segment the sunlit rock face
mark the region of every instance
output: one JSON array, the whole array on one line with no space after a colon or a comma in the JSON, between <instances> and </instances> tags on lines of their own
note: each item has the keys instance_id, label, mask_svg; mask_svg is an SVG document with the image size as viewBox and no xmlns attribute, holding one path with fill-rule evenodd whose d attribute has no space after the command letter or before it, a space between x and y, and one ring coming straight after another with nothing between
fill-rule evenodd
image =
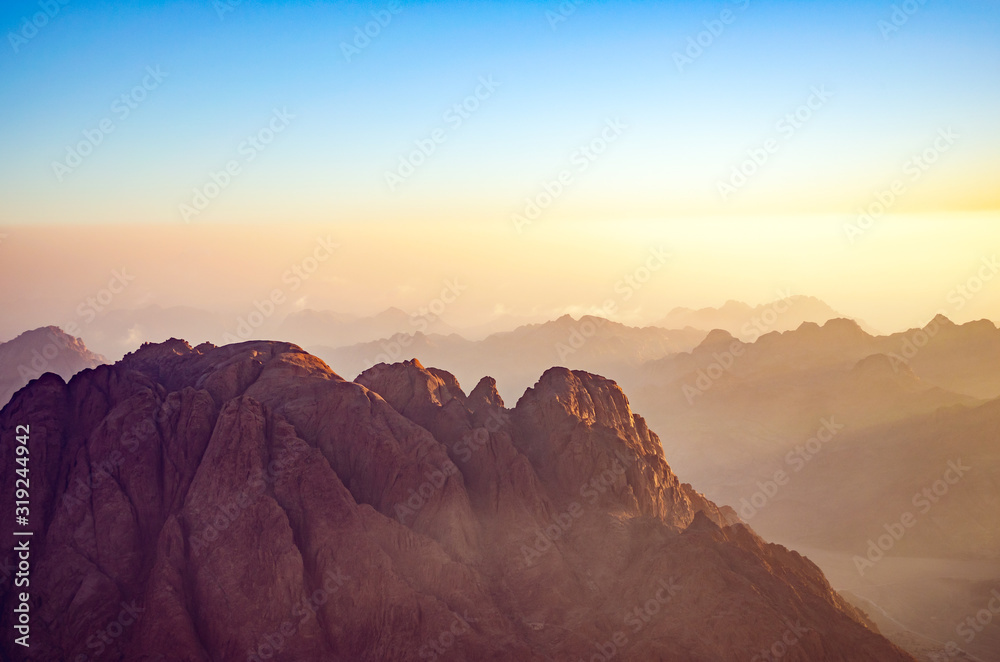
<instances>
[{"instance_id":1,"label":"sunlit rock face","mask_svg":"<svg viewBox=\"0 0 1000 662\"><path fill-rule=\"evenodd\" d=\"M880 636L864 616L841 600L810 560L761 539L727 507L718 507L673 475L660 443L614 382L591 374L553 367L509 409L486 377L466 396L454 376L413 361L374 367L348 383L321 361L288 343L252 342L217 348L174 340L142 348L114 365L85 371L67 383L49 374L22 389L0 415L0 482L5 496L14 493L16 425L28 425L31 466L31 647L23 649L6 636L0 646L6 660L345 660L746 660L765 653L786 660L892 661L912 659ZM12 568L17 529L12 507L0 510L1 559ZM8 572L0 597L4 632L14 632L17 595Z\"/></svg>"}]
</instances>

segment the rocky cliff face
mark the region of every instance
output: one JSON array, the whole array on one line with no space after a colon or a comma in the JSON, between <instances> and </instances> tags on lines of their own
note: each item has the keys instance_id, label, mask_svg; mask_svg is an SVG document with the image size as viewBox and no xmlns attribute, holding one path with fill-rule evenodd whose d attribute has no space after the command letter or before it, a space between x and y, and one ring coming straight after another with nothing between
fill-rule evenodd
<instances>
[{"instance_id":1,"label":"rocky cliff face","mask_svg":"<svg viewBox=\"0 0 1000 662\"><path fill-rule=\"evenodd\" d=\"M553 367L509 409L486 377L467 396L452 375L411 362L376 366L349 383L294 344L255 341L218 348L173 341L144 347L115 364L84 372L67 383L47 374L20 392L0 414L0 494L11 503L15 489L16 425L30 425L31 648L21 648L7 635L0 642L3 658L23 660L613 660L742 660L751 659L876 661L911 660L873 631L864 616L841 600L811 561L762 540L727 508L718 508L672 474L658 440L613 381ZM13 507L0 510L1 628L14 632L16 537Z\"/></svg>"}]
</instances>

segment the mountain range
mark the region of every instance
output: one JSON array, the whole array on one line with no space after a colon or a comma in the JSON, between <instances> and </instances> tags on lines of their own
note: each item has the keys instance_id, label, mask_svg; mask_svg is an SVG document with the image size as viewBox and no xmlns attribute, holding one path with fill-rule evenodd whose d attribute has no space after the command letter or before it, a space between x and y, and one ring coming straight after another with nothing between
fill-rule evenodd
<instances>
[{"instance_id":1,"label":"mountain range","mask_svg":"<svg viewBox=\"0 0 1000 662\"><path fill-rule=\"evenodd\" d=\"M766 543L729 508L717 506L673 474L659 441L613 381L585 372L552 367L508 409L487 377L466 395L452 374L411 361L376 366L349 383L318 359L285 342L248 342L222 347L173 341L145 345L117 363L83 371L68 382L50 373L27 385L0 413L0 478L5 494L13 493L15 446L31 449L31 524L16 523L12 507L0 512L0 558L11 559L24 539L10 532L31 530L31 648L16 650L9 637L0 642L4 657L21 659L238 660L570 660L587 659L726 660L765 659L887 662L914 659L880 636L870 619L838 595L811 561L781 546ZM21 599L5 581L0 592L3 627L10 633Z\"/></svg>"},{"instance_id":2,"label":"mountain range","mask_svg":"<svg viewBox=\"0 0 1000 662\"><path fill-rule=\"evenodd\" d=\"M754 306L731 299L718 308L712 307L693 309L682 307L674 308L664 317L655 322L656 326L667 328L679 328L690 327L709 330L722 329L745 341L751 341L770 331L786 331L795 329L805 322L821 324L833 319L846 317L815 297L790 294L790 291L779 292L779 298L773 301ZM875 332L862 322L858 322L870 332Z\"/></svg>"},{"instance_id":3,"label":"mountain range","mask_svg":"<svg viewBox=\"0 0 1000 662\"><path fill-rule=\"evenodd\" d=\"M985 320L958 325L940 315L923 327L884 336L874 335L859 322L838 318L738 337L727 330L636 328L591 316L577 319L567 316L546 323L526 325L473 342L455 333L400 333L385 339L343 347L317 346L310 352L390 402L394 402L372 378L386 370L415 369L414 356L426 365L444 365L449 372L419 367L461 393L458 383L479 383L466 399L512 400L534 387L538 375L559 364L574 374L605 374L620 384L659 435L658 441L674 469L706 496L687 495L733 506L723 522L734 527L736 514L767 539L808 554L852 605L866 612L892 640L923 660L934 660L951 638L969 659L994 660L1000 647L1000 624L989 623L968 643L957 631L964 619L989 600L990 590L1000 586L1000 530L992 516L1000 502L1000 462L996 454L1000 389L1000 329ZM54 327L30 332L0 348L0 383L10 383L10 394L44 369L64 377L105 361ZM372 320L308 313L296 318L303 332L321 335L326 327L366 329ZM49 360L30 373L16 368L53 352L54 342L71 362L61 366ZM906 512L918 519L899 538L886 542ZM409 404L397 409L438 436L431 419L416 416ZM403 311L389 312L377 324L408 323ZM947 493L935 501L917 494L947 486ZM467 441L454 444L464 458L476 446ZM949 462L962 469L956 484L940 481L957 474ZM190 352L223 351L206 344Z\"/></svg>"},{"instance_id":4,"label":"mountain range","mask_svg":"<svg viewBox=\"0 0 1000 662\"><path fill-rule=\"evenodd\" d=\"M495 377L500 393L517 394L529 387L540 373L552 365L560 365L600 373L610 371L618 376L647 362L691 349L703 339L706 332L692 328L669 330L657 327L633 327L594 316L584 316L578 319L565 315L553 321L522 326L512 331L492 334L481 341L470 341L457 334L397 334L389 338L345 347L315 346L307 349L350 376L379 363L390 363L415 356L431 364L446 365L463 381L474 381L483 373Z\"/></svg>"},{"instance_id":5,"label":"mountain range","mask_svg":"<svg viewBox=\"0 0 1000 662\"><path fill-rule=\"evenodd\" d=\"M332 310L278 306L258 301L230 307L228 311L203 309L186 305L164 306L153 304L134 309L108 309L90 319L81 320L79 333L91 349L114 360L135 349L143 342L161 342L171 337L186 337L219 344L264 338L278 338L306 347L328 351L367 343L389 341L393 336L418 334L449 336L456 334L470 341L479 341L491 336L547 322L544 317L507 314L493 316L490 320L470 326L455 326L428 310L408 312L394 306L369 316ZM784 294L782 299L752 307L732 300L719 308L705 308L695 311L677 307L665 317L651 325L668 330L698 329L704 332L718 328L725 329L745 340L751 340L767 331L793 329L804 321L821 323L842 316L817 298ZM2 320L0 332L19 333L12 320ZM529 381L512 388L518 393L530 385Z\"/></svg>"},{"instance_id":6,"label":"mountain range","mask_svg":"<svg viewBox=\"0 0 1000 662\"><path fill-rule=\"evenodd\" d=\"M673 466L714 501L731 505L764 536L809 554L826 572L836 587L854 596L869 613L887 617L880 622L889 634L912 652L940 655L949 640L978 660L1000 660L1000 625L988 622L969 642L956 631L970 614L976 614L1000 582L1000 528L995 517L1000 501L998 434L1000 427L1000 330L987 320L957 325L941 315L923 327L885 336L871 336L852 320L832 320L821 326L807 322L794 331L767 333L751 344L715 330L695 349L649 363L625 385L660 436Z\"/></svg>"}]
</instances>

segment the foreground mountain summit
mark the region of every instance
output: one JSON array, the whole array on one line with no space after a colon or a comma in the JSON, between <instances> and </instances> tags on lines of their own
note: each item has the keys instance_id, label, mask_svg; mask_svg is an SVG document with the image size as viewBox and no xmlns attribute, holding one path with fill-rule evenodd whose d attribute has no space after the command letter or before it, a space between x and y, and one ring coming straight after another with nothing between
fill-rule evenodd
<instances>
[{"instance_id":1,"label":"foreground mountain summit","mask_svg":"<svg viewBox=\"0 0 1000 662\"><path fill-rule=\"evenodd\" d=\"M0 510L4 575L0 597L3 658L23 660L610 660L717 661L756 659L870 661L912 660L874 631L867 619L833 592L817 567L799 554L765 543L727 508L719 508L677 478L665 461L661 445L615 383L591 374L552 368L508 410L486 377L467 396L450 374L411 362L376 366L349 383L297 346L270 341L218 347L170 341L143 347L114 365L85 370L67 384L51 373L28 385L0 412L0 482L4 499L14 500L16 425L30 426L31 508L30 649L13 643L19 596L12 584L17 530L13 507Z\"/></svg>"}]
</instances>

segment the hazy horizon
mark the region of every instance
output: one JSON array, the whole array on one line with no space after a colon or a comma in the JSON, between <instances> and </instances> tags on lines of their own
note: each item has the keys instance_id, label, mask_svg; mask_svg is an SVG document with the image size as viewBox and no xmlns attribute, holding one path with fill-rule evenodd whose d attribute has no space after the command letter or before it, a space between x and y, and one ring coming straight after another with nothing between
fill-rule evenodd
<instances>
[{"instance_id":1,"label":"hazy horizon","mask_svg":"<svg viewBox=\"0 0 1000 662\"><path fill-rule=\"evenodd\" d=\"M1000 246L1000 128L997 124L1000 4L924 2L902 15L877 0L801 5L787 2L589 4L580 2L446 3L137 2L109 13L104 2L60 3L42 26L30 26L37 4L10 2L0 12L10 31L0 65L5 160L0 166L0 293L5 333L121 310L184 305L240 316L280 288L279 316L305 308L369 315L393 306L412 314L435 301L452 278L465 290L440 315L456 327L479 326L505 316L533 321L591 313L633 325L651 324L676 307L703 308L738 299L752 305L773 301L779 292L811 296L884 332L920 326L942 310L957 322L1000 318L1000 287L986 281L972 297L954 294ZM129 278L99 312L88 305L123 268ZM318 250L325 256L308 279L288 274ZM626 281L650 259L659 266L639 288ZM328 239L340 247L330 252L316 243Z\"/></svg>"},{"instance_id":2,"label":"hazy horizon","mask_svg":"<svg viewBox=\"0 0 1000 662\"><path fill-rule=\"evenodd\" d=\"M653 325L675 308L719 307L731 299L759 306L788 295L811 296L885 334L924 325L940 311L958 324L978 319L1000 320L1000 286L994 280L995 247L1000 243L1000 225L990 214L969 216L885 218L852 241L845 233L843 219L725 220L596 223L553 221L533 229L529 239L504 227L470 224L387 224L142 226L7 226L1 246L4 271L32 275L26 280L8 276L0 282L0 303L6 310L2 332L9 337L38 326L80 323L84 340L88 323L112 310L186 306L231 315L234 324L277 291L280 295L271 315L275 321L304 308L365 316L394 307L412 315L424 308L459 330L495 321L538 322L564 316L597 315L634 326ZM38 254L61 268L37 269ZM109 288L119 272L123 279Z\"/></svg>"}]
</instances>

